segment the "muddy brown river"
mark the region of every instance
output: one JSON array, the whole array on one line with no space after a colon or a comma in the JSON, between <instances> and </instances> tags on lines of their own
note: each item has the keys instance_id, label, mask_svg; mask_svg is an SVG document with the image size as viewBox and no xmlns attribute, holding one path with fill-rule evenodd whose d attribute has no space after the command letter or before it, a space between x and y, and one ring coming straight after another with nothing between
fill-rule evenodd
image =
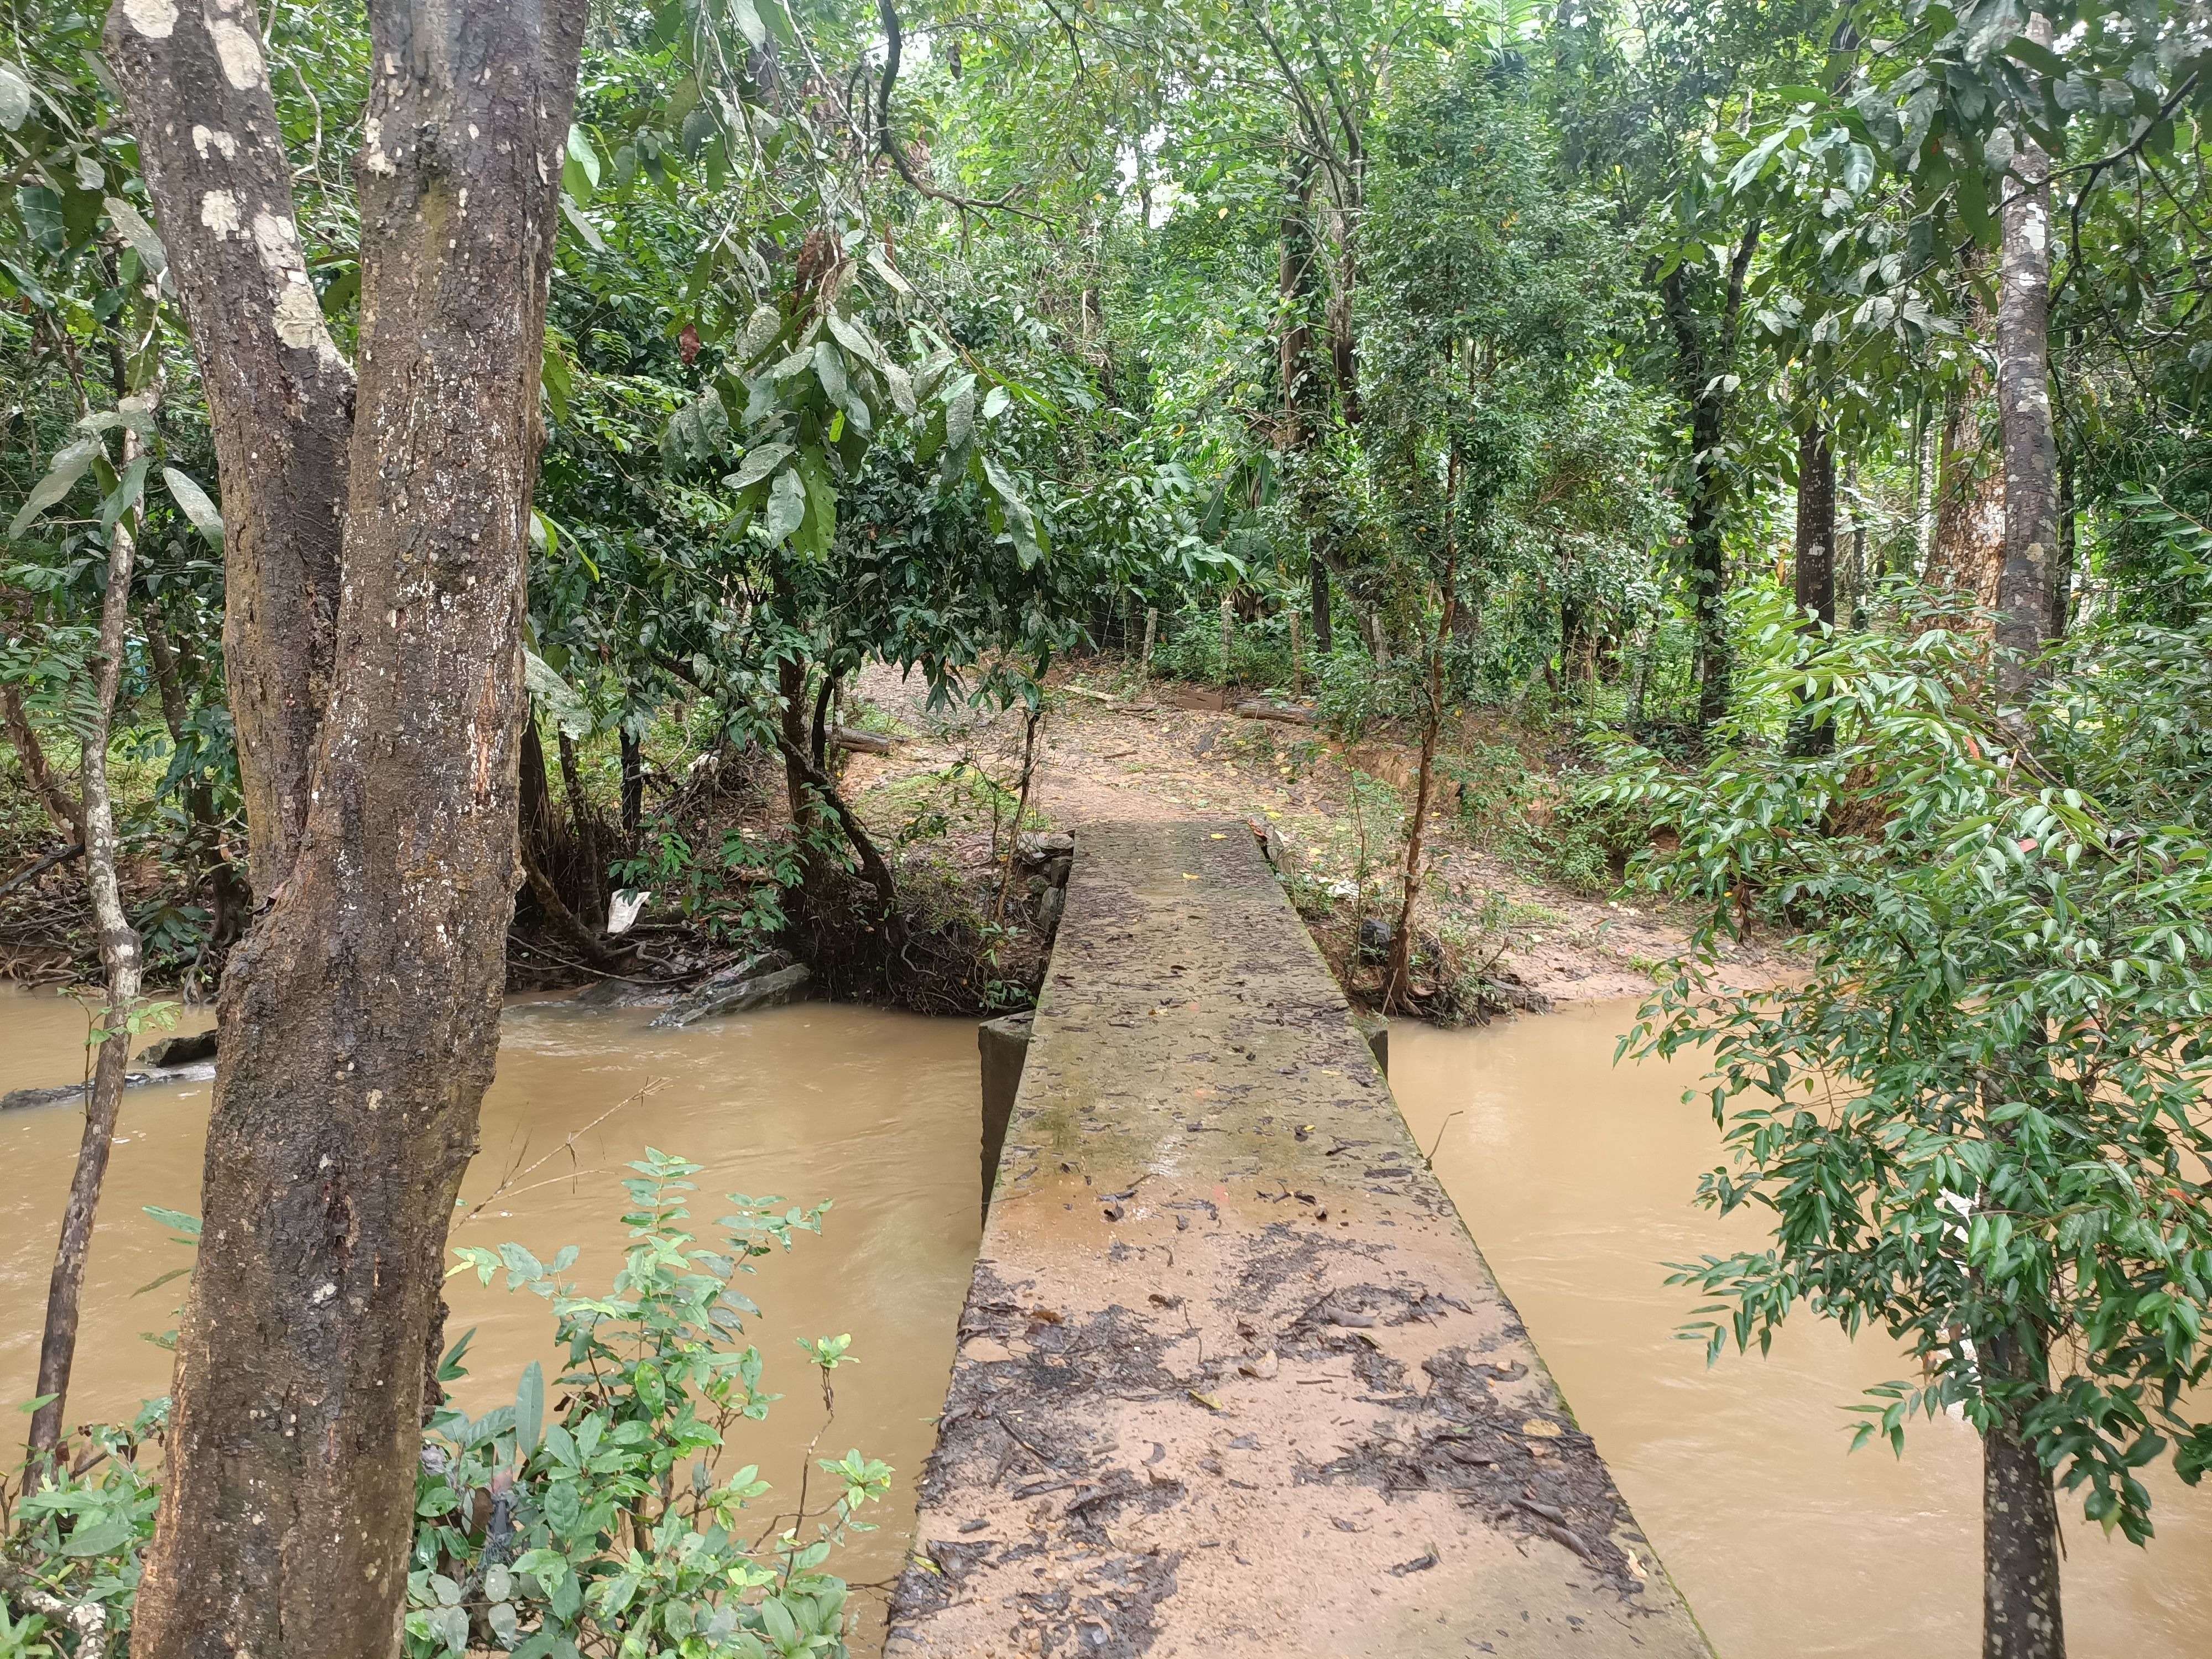
<instances>
[{"instance_id":1,"label":"muddy brown river","mask_svg":"<svg viewBox=\"0 0 2212 1659\"><path fill-rule=\"evenodd\" d=\"M1399 1026L1392 1035L1395 1093L1583 1422L1725 1659L1967 1658L1978 1649L1978 1450L1968 1429L1915 1424L1901 1463L1878 1448L1849 1455L1846 1403L1905 1370L1893 1348L1808 1321L1786 1332L1768 1360L1729 1356L1714 1368L1673 1333L1693 1301L1662 1284L1662 1267L1752 1237L1687 1206L1698 1173L1715 1161L1711 1120L1678 1098L1692 1071L1610 1063L1628 1007L1612 1004L1453 1034ZM766 1311L753 1330L784 1399L734 1453L788 1490L821 1413L792 1338L851 1331L859 1364L838 1372L837 1417L821 1449L860 1446L899 1471L893 1501L841 1564L855 1583L889 1579L904 1551L917 1476L951 1364L954 1323L980 1235L975 1213L976 1054L973 1024L815 1004L669 1031L647 1030L647 1012L514 1004L465 1206L508 1183L455 1242L583 1247L575 1273L588 1288L619 1266L619 1166L649 1145L702 1162L701 1218L724 1192L834 1200L824 1236L770 1261L747 1290ZM168 1354L140 1337L169 1327L179 1286L132 1292L187 1258L143 1205L194 1210L210 1085L128 1093L90 1269L70 1419L125 1415L167 1386ZM2197 1659L2212 1650L2212 1492L2154 1479L2159 1536L2146 1552L2069 1525L2066 1616L2074 1659ZM52 1241L82 1121L70 1109L0 1115L0 1156L14 1177L0 1189L0 1401L28 1397ZM550 1358L544 1304L463 1277L449 1282L453 1331L477 1326L466 1405L497 1404L529 1359ZM0 1091L67 1080L82 1067L83 1014L64 999L0 990Z\"/></svg>"}]
</instances>

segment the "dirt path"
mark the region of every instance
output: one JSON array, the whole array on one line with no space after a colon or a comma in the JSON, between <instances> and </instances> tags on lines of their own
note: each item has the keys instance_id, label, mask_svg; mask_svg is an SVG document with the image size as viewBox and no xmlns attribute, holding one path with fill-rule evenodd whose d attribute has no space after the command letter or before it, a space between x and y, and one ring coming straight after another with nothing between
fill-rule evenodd
<instances>
[{"instance_id":1,"label":"dirt path","mask_svg":"<svg viewBox=\"0 0 2212 1659\"><path fill-rule=\"evenodd\" d=\"M1279 836L1285 870L1363 914L1395 915L1401 804L1395 787L1410 783L1413 757L1402 745L1368 742L1350 750L1304 726L1238 717L1213 690L1160 682L1129 686L1087 665L1054 674L1032 805L1054 829L1106 821L1154 822L1232 814ZM1603 900L1572 892L1476 844L1447 796L1431 822L1431 904L1421 925L1458 927L1504 950L1495 974L1536 1006L1627 997L1650 989L1653 971L1684 948L1686 930L1638 899ZM858 694L906 738L890 756L855 755L847 774L869 820L893 830L925 783L964 760L1012 788L1021 771L1023 716L929 710L921 683L878 664L862 675ZM946 838L963 861L988 859L988 820L976 816ZM1739 957L1743 982L1765 981L1784 965L1778 954L1753 945Z\"/></svg>"}]
</instances>

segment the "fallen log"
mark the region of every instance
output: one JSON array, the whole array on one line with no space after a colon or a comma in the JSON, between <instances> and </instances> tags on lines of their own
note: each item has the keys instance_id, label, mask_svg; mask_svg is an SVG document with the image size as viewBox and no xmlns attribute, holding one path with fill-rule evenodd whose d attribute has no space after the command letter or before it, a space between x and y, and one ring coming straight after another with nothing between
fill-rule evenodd
<instances>
[{"instance_id":1,"label":"fallen log","mask_svg":"<svg viewBox=\"0 0 2212 1659\"><path fill-rule=\"evenodd\" d=\"M1237 705L1233 711L1240 718L1269 720L1294 725L1310 725L1313 719L1310 710L1254 699Z\"/></svg>"},{"instance_id":2,"label":"fallen log","mask_svg":"<svg viewBox=\"0 0 2212 1659\"><path fill-rule=\"evenodd\" d=\"M901 739L886 735L840 726L832 727L828 738L834 746L848 750L879 755L891 753Z\"/></svg>"}]
</instances>

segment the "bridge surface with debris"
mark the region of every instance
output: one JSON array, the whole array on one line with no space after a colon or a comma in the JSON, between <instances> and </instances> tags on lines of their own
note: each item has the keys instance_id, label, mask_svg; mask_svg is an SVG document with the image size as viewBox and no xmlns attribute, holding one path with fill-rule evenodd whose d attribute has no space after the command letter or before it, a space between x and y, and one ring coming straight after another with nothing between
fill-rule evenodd
<instances>
[{"instance_id":1,"label":"bridge surface with debris","mask_svg":"<svg viewBox=\"0 0 2212 1659\"><path fill-rule=\"evenodd\" d=\"M915 1545L890 1607L890 1659L938 1656L1381 1656L1571 1653L1709 1659L1710 1650L1406 1128L1351 1011L1243 824L1106 824L1085 830L1011 1118L936 1449L923 1480Z\"/></svg>"}]
</instances>

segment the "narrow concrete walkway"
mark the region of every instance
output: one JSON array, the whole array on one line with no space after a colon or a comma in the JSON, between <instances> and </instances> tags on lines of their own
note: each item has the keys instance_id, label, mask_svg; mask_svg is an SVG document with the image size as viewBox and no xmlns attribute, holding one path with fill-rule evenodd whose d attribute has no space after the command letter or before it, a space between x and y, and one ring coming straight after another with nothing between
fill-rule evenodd
<instances>
[{"instance_id":1,"label":"narrow concrete walkway","mask_svg":"<svg viewBox=\"0 0 2212 1659\"><path fill-rule=\"evenodd\" d=\"M1345 1002L1243 825L1235 823L1098 825L1084 833L969 1301L938 1447L923 1480L916 1546L893 1596L889 1656L1161 1656L1632 1655L1707 1659L1709 1649L1407 1133Z\"/></svg>"}]
</instances>

